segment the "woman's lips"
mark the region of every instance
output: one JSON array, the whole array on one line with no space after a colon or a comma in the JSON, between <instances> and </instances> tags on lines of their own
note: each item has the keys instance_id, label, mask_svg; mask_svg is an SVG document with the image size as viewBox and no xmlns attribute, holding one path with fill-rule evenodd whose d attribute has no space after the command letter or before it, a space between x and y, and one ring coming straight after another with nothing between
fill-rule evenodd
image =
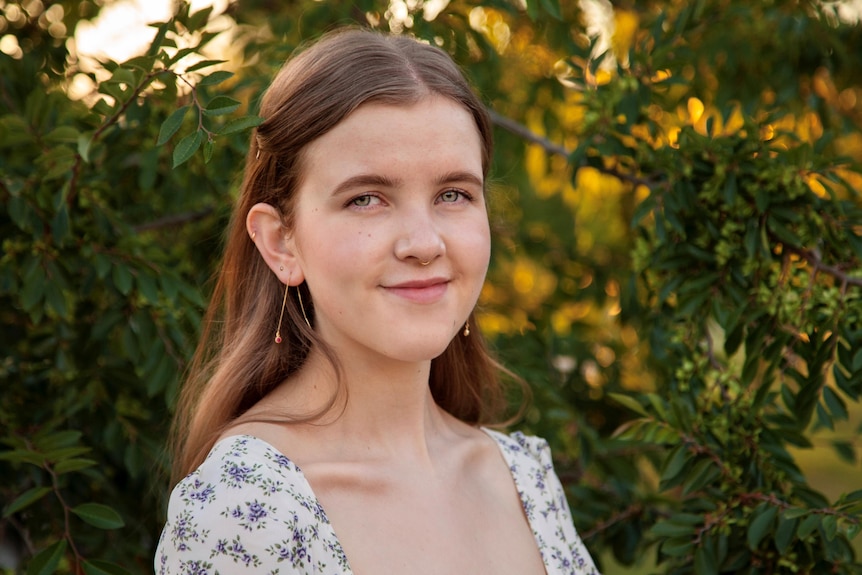
<instances>
[{"instance_id":1,"label":"woman's lips","mask_svg":"<svg viewBox=\"0 0 862 575\"><path fill-rule=\"evenodd\" d=\"M403 282L396 284L383 286L386 291L392 294L415 303L422 303L424 304L433 303L441 299L448 289L449 280L442 278L433 278L426 280L418 280Z\"/></svg>"}]
</instances>

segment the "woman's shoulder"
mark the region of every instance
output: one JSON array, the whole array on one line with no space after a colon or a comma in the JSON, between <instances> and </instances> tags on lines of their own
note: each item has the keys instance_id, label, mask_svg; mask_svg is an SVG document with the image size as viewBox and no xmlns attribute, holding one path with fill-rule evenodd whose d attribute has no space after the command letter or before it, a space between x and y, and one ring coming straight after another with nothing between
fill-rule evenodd
<instances>
[{"instance_id":1,"label":"woman's shoulder","mask_svg":"<svg viewBox=\"0 0 862 575\"><path fill-rule=\"evenodd\" d=\"M174 491L174 496L178 493L183 500L190 498L196 501L202 506L216 497L220 491L249 491L260 490L263 497L278 492L287 487L303 487L304 481L301 471L291 460L261 439L247 435L237 435L223 438L215 444L202 464L179 482Z\"/></svg>"},{"instance_id":2,"label":"woman's shoulder","mask_svg":"<svg viewBox=\"0 0 862 575\"><path fill-rule=\"evenodd\" d=\"M528 435L520 431L505 433L487 428L482 429L495 440L507 460L530 460L542 465L552 465L551 451L547 441L541 437Z\"/></svg>"},{"instance_id":3,"label":"woman's shoulder","mask_svg":"<svg viewBox=\"0 0 862 575\"><path fill-rule=\"evenodd\" d=\"M202 516L218 511L220 518L230 514L235 518L246 512L262 519L260 511L267 511L266 516L296 515L298 511L305 519L321 523L328 523L322 508L301 470L293 461L264 440L250 435L237 435L223 438L215 444L202 464L177 484L172 493L169 506L169 515L181 510L190 511ZM233 509L225 507L229 502ZM243 511L242 506L249 508Z\"/></svg>"},{"instance_id":4,"label":"woman's shoulder","mask_svg":"<svg viewBox=\"0 0 862 575\"><path fill-rule=\"evenodd\" d=\"M299 468L289 459L263 440L242 435L223 438L211 450L204 462L175 486L170 498L166 522L156 558L156 572L164 574L186 572L194 565L207 565L222 572L253 571L276 562L285 566L284 573L305 572L305 568L323 563L346 563L323 510Z\"/></svg>"},{"instance_id":5,"label":"woman's shoulder","mask_svg":"<svg viewBox=\"0 0 862 575\"><path fill-rule=\"evenodd\" d=\"M506 434L488 429L484 429L498 444L502 453L508 464L521 499L525 514L530 524L549 573L560 573L580 575L599 575L573 524L571 512L564 489L554 469L549 445L543 438L527 435L521 432Z\"/></svg>"}]
</instances>

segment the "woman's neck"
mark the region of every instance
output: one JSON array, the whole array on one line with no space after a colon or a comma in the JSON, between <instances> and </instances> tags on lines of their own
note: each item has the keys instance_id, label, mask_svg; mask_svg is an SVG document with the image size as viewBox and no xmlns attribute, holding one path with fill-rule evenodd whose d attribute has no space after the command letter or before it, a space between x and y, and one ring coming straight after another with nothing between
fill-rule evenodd
<instances>
[{"instance_id":1,"label":"woman's neck","mask_svg":"<svg viewBox=\"0 0 862 575\"><path fill-rule=\"evenodd\" d=\"M429 457L437 438L458 423L435 404L429 388L430 362L399 362L377 357L341 357L341 380L340 385L335 370L322 354L312 352L302 370L279 388L271 398L279 410L291 412L299 405L310 411L323 409L335 397L334 404L317 420L308 424L308 431L340 454L339 458L362 457L380 458L397 457Z\"/></svg>"}]
</instances>

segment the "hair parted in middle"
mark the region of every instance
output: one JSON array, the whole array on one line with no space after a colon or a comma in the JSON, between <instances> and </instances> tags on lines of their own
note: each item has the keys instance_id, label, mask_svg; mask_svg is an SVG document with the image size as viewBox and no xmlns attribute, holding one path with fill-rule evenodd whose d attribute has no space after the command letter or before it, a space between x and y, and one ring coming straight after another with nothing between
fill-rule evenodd
<instances>
[{"instance_id":1,"label":"hair parted in middle","mask_svg":"<svg viewBox=\"0 0 862 575\"><path fill-rule=\"evenodd\" d=\"M386 35L365 29L349 28L327 34L288 60L263 96L259 114L265 119L252 136L240 192L228 230L223 262L203 324L202 336L180 398L174 430L174 481L199 465L220 433L254 404L300 369L312 348L321 349L340 375L338 360L312 328L314 324L313 299L304 282L288 296L282 344L274 344L275 323L284 299L284 286L266 264L246 230L246 217L253 205L264 202L276 207L287 230L293 229L295 197L303 175L303 153L309 144L328 132L359 107L370 102L408 106L432 95L445 97L464 107L474 119L481 143L483 176L487 179L493 145L491 124L484 106L448 54L438 48L408 37ZM469 337L455 337L441 356L431 362L430 386L435 402L454 416L470 424L496 423L506 404L500 376L500 366L490 355L478 330L472 330ZM298 299L302 296L311 325L307 325L299 308ZM285 414L285 421L303 418L295 414ZM477 325L472 313L467 322Z\"/></svg>"}]
</instances>

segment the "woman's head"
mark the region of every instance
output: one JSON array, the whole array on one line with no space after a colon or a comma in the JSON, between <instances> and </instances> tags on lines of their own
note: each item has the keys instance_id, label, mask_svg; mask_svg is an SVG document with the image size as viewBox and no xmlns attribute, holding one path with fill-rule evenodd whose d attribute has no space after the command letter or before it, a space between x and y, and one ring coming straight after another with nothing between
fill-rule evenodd
<instances>
[{"instance_id":1,"label":"woman's head","mask_svg":"<svg viewBox=\"0 0 862 575\"><path fill-rule=\"evenodd\" d=\"M247 217L256 205L271 205L288 235L295 226L296 195L303 182L305 154L311 144L332 130L364 104L412 107L424 100L442 98L464 109L478 136L482 181L487 176L492 152L491 126L486 111L448 55L441 50L406 37L388 36L369 31L352 29L329 34L294 57L281 69L262 99L260 115L265 119L252 137L240 195L228 233L224 261L204 324L204 332L179 409L177 431L181 445L176 472L185 473L199 462L222 429L301 367L313 347L322 351L336 367L339 362L314 330L314 301L306 283L290 290L285 309L281 344L272 341L284 297L284 284L259 253L247 227ZM454 415L473 424L494 418L502 400L495 362L489 356L476 329L469 337L455 337L440 357L432 362L430 387L439 405ZM304 314L311 317L311 326L306 324Z\"/></svg>"},{"instance_id":2,"label":"woman's head","mask_svg":"<svg viewBox=\"0 0 862 575\"><path fill-rule=\"evenodd\" d=\"M284 215L286 225L290 226L291 204L302 170L302 153L307 145L329 131L362 104L374 102L407 106L433 94L445 97L464 107L474 119L482 141L483 169L486 175L490 165L493 143L490 123L484 107L449 56L442 50L407 37L389 36L365 30L347 29L326 36L291 59L277 75L262 100L260 114L265 120L252 139L244 184L244 209L260 201L276 205Z\"/></svg>"}]
</instances>

